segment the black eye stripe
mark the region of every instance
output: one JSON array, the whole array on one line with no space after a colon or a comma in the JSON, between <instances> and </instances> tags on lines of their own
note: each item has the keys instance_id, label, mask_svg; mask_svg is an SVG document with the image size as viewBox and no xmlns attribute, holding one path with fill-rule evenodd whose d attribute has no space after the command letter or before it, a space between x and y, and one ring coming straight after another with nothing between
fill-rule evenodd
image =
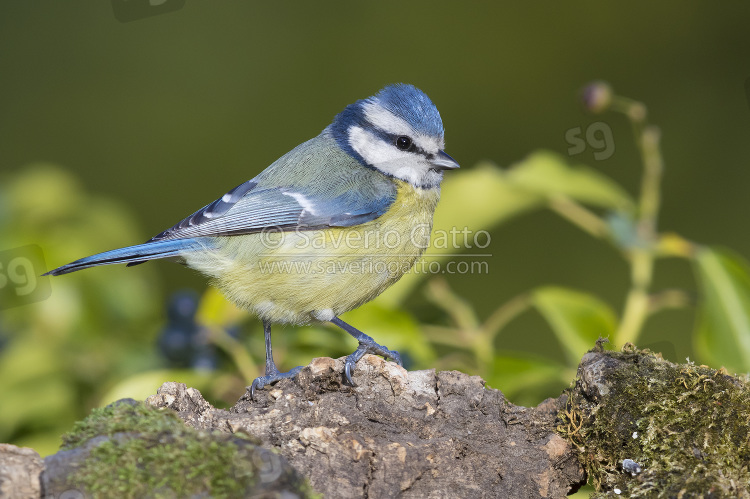
<instances>
[{"instance_id":1,"label":"black eye stripe","mask_svg":"<svg viewBox=\"0 0 750 499\"><path fill-rule=\"evenodd\" d=\"M406 152L414 153L423 155L427 155L426 151L420 148L410 136L404 135L398 135L385 132L380 129L378 136L387 143L395 145L399 150ZM403 138L408 139L409 143L408 147L402 149L398 144L399 140Z\"/></svg>"},{"instance_id":2,"label":"black eye stripe","mask_svg":"<svg viewBox=\"0 0 750 499\"><path fill-rule=\"evenodd\" d=\"M364 128L383 141L389 144L395 145L399 137L408 137L411 141L410 147L403 151L422 155L426 157L430 155L424 150L416 145L415 141L407 135L392 134L374 125L373 123L366 121L366 126Z\"/></svg>"},{"instance_id":3,"label":"black eye stripe","mask_svg":"<svg viewBox=\"0 0 750 499\"><path fill-rule=\"evenodd\" d=\"M402 135L384 134L388 137L386 141L396 145L398 149L403 151L422 155L425 156L430 155L424 150L418 146L416 144L410 137ZM398 146L398 141L402 138L407 138L409 141L409 146L404 149Z\"/></svg>"}]
</instances>

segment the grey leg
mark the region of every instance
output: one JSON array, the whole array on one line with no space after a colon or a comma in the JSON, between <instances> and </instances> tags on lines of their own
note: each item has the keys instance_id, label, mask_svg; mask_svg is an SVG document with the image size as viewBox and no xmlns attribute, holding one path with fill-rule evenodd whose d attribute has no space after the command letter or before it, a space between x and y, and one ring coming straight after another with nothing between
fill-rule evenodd
<instances>
[{"instance_id":1,"label":"grey leg","mask_svg":"<svg viewBox=\"0 0 750 499\"><path fill-rule=\"evenodd\" d=\"M273 359L271 337L271 323L264 320L263 323L264 329L266 358L265 369L265 375L257 378L253 381L250 387L250 391L251 399L254 399L255 390L276 382L282 379L288 378L292 378L301 370L301 366L296 367L286 373L281 373L276 366Z\"/></svg>"},{"instance_id":2,"label":"grey leg","mask_svg":"<svg viewBox=\"0 0 750 499\"><path fill-rule=\"evenodd\" d=\"M355 386L353 381L351 375L356 363L367 353L371 354L380 355L397 363L403 366L399 353L395 351L390 350L374 341L374 339L346 323L336 316L330 322L342 328L360 342L358 348L351 354L347 358L345 362L345 378L348 384Z\"/></svg>"}]
</instances>

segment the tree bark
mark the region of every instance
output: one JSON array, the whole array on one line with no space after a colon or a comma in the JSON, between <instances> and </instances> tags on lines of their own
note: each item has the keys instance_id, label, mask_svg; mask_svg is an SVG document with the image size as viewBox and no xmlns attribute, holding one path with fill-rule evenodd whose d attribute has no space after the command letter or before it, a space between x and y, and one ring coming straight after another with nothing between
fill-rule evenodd
<instances>
[{"instance_id":1,"label":"tree bark","mask_svg":"<svg viewBox=\"0 0 750 499\"><path fill-rule=\"evenodd\" d=\"M343 359L318 358L301 370L298 376L258 391L254 402L247 393L230 410L214 409L197 390L169 381L147 400L149 406L173 409L188 426L201 430L219 430L227 434L248 433L275 456L256 470L266 497L276 497L280 492L267 483L279 476L278 470L290 467L308 480L314 490L328 498L373 497L456 497L559 498L576 489L586 478L573 447L555 432L558 412L565 406L566 396L547 400L533 409L510 404L499 390L485 388L483 379L458 372L409 371L375 356L365 356L358 364L354 375L355 387L343 384ZM0 497L58 497L70 475L102 437L95 437L76 449L63 451L42 461L33 451L6 446L0 447L0 475L3 479ZM288 491L286 497L300 497ZM118 433L111 440L124 438Z\"/></svg>"},{"instance_id":2,"label":"tree bark","mask_svg":"<svg viewBox=\"0 0 750 499\"><path fill-rule=\"evenodd\" d=\"M408 372L399 366L374 356L366 356L358 363L354 378L356 388L342 384L343 361L320 357L304 368L294 380L283 380L273 387L258 391L254 402L246 393L230 411L213 409L197 392L177 383L166 383L146 402L154 406L173 408L187 424L199 428L217 428L232 432L242 431L259 438L263 446L277 449L291 465L309 479L313 488L328 498L376 497L470 497L539 498L563 497L584 482L584 473L571 446L555 433L556 417L566 397L548 400L534 408L514 406L497 390L486 388L481 378L457 372L436 372L432 370Z\"/></svg>"},{"instance_id":3,"label":"tree bark","mask_svg":"<svg viewBox=\"0 0 750 499\"><path fill-rule=\"evenodd\" d=\"M44 467L43 462L38 453L28 448L21 448L8 444L0 444L0 498L37 498L41 496L41 487L39 477Z\"/></svg>"}]
</instances>

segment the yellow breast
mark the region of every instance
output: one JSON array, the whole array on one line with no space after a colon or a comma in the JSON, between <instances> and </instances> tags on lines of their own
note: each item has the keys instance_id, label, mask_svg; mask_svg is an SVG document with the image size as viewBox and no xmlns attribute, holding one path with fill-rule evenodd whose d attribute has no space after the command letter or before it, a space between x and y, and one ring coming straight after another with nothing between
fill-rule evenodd
<instances>
[{"instance_id":1,"label":"yellow breast","mask_svg":"<svg viewBox=\"0 0 750 499\"><path fill-rule=\"evenodd\" d=\"M317 320L325 321L357 307L377 296L409 270L428 246L434 211L440 196L439 189L421 189L397 180L397 196L387 213L376 219L358 226L306 231L244 235L222 238L223 244L218 250L186 258L188 265L212 277L214 282L232 301L271 322L302 324Z\"/></svg>"}]
</instances>

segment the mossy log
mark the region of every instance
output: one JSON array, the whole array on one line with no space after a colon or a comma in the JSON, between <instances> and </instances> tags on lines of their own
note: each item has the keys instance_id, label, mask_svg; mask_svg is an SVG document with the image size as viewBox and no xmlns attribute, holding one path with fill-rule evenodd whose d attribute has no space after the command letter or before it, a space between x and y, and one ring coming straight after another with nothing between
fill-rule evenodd
<instances>
[{"instance_id":1,"label":"mossy log","mask_svg":"<svg viewBox=\"0 0 750 499\"><path fill-rule=\"evenodd\" d=\"M716 370L692 363L676 364L664 360L661 355L626 345L621 352L602 352L600 346L584 356L579 366L575 388L570 389L559 432L578 448L581 460L597 492L591 497L668 498L750 498L750 390L747 379L729 375L724 369Z\"/></svg>"},{"instance_id":2,"label":"mossy log","mask_svg":"<svg viewBox=\"0 0 750 499\"><path fill-rule=\"evenodd\" d=\"M9 446L0 447L0 497L60 497L61 492L85 491L86 497L109 494L146 496L305 497L318 492L327 497L480 497L533 498L562 497L579 487L588 472L601 497L748 497L748 400L750 393L743 380L701 366L671 364L650 353L629 349L620 353L593 351L583 357L575 387L531 409L512 405L497 390L485 387L482 379L456 372L408 371L377 357L367 356L358 364L353 388L342 383L342 360L316 359L295 378L257 392L254 402L246 394L229 410L215 409L196 390L177 383L166 383L145 403L124 402L96 411L65 437L65 450L45 459ZM14 496L15 483L36 483L40 490Z\"/></svg>"}]
</instances>

